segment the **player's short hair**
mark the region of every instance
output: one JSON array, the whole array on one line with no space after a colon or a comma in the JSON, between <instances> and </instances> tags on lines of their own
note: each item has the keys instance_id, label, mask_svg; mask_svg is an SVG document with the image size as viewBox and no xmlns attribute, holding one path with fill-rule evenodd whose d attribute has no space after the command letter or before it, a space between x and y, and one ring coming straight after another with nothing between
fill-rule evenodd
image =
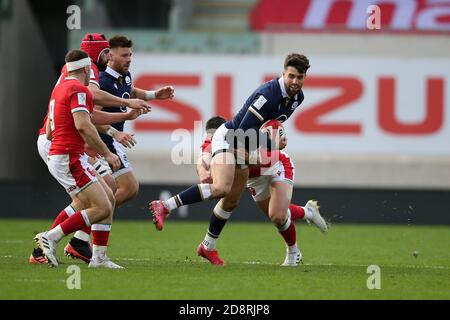
<instances>
[{"instance_id":1,"label":"player's short hair","mask_svg":"<svg viewBox=\"0 0 450 320\"><path fill-rule=\"evenodd\" d=\"M109 39L109 45L111 49L120 48L131 48L133 45L133 41L125 36L116 35Z\"/></svg>"},{"instance_id":2,"label":"player's short hair","mask_svg":"<svg viewBox=\"0 0 450 320\"><path fill-rule=\"evenodd\" d=\"M218 128L224 123L227 121L223 118L219 116L215 116L207 120L205 130L206 128L206 131L214 130Z\"/></svg>"},{"instance_id":3,"label":"player's short hair","mask_svg":"<svg viewBox=\"0 0 450 320\"><path fill-rule=\"evenodd\" d=\"M290 53L285 59L284 65L284 69L285 69L290 66L296 68L299 73L306 73L310 66L308 58L304 55L296 53Z\"/></svg>"},{"instance_id":4,"label":"player's short hair","mask_svg":"<svg viewBox=\"0 0 450 320\"><path fill-rule=\"evenodd\" d=\"M77 49L73 49L68 52L65 57L65 61L66 63L80 60L85 58L89 58L88 54L85 52L81 50Z\"/></svg>"}]
</instances>

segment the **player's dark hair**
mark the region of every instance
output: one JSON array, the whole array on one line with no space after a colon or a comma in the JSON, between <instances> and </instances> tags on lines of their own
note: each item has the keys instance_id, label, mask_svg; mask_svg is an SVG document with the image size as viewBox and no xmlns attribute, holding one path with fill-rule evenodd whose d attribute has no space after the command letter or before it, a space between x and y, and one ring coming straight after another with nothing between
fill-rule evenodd
<instances>
[{"instance_id":1,"label":"player's dark hair","mask_svg":"<svg viewBox=\"0 0 450 320\"><path fill-rule=\"evenodd\" d=\"M87 53L81 50L75 49L73 49L68 52L65 57L65 61L66 63L80 60L89 57Z\"/></svg>"},{"instance_id":2,"label":"player's dark hair","mask_svg":"<svg viewBox=\"0 0 450 320\"><path fill-rule=\"evenodd\" d=\"M116 35L109 39L109 45L111 49L118 48L130 48L134 45L133 44L132 40L127 38L126 36L122 36Z\"/></svg>"},{"instance_id":3,"label":"player's dark hair","mask_svg":"<svg viewBox=\"0 0 450 320\"><path fill-rule=\"evenodd\" d=\"M285 69L290 66L296 68L299 73L306 73L310 66L308 58L304 55L295 53L290 53L286 58L284 63L284 67Z\"/></svg>"},{"instance_id":4,"label":"player's dark hair","mask_svg":"<svg viewBox=\"0 0 450 320\"><path fill-rule=\"evenodd\" d=\"M208 131L210 130L219 128L222 124L226 122L227 121L223 118L219 116L215 116L207 120L205 129Z\"/></svg>"}]
</instances>

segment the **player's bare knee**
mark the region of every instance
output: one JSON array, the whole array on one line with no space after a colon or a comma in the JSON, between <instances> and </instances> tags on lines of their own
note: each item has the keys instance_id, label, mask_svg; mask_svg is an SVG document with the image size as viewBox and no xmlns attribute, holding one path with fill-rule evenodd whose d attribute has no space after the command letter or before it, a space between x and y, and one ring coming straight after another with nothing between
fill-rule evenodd
<instances>
[{"instance_id":1,"label":"player's bare knee","mask_svg":"<svg viewBox=\"0 0 450 320\"><path fill-rule=\"evenodd\" d=\"M229 194L229 193L231 190L232 183L223 183L215 185L213 183L212 190L212 196L216 198L222 198Z\"/></svg>"},{"instance_id":2,"label":"player's bare knee","mask_svg":"<svg viewBox=\"0 0 450 320\"><path fill-rule=\"evenodd\" d=\"M113 209L113 204L105 192L104 196L98 198L95 204L93 205L92 210L96 212L97 216L97 220L103 220L108 218L112 215Z\"/></svg>"},{"instance_id":3,"label":"player's bare knee","mask_svg":"<svg viewBox=\"0 0 450 320\"><path fill-rule=\"evenodd\" d=\"M100 208L99 213L100 220L110 219L112 215L113 209L112 205L108 200L107 204L106 204Z\"/></svg>"},{"instance_id":4,"label":"player's bare knee","mask_svg":"<svg viewBox=\"0 0 450 320\"><path fill-rule=\"evenodd\" d=\"M278 226L279 226L285 223L287 217L285 213L287 212L283 210L270 210L269 213L269 217L272 223Z\"/></svg>"}]
</instances>

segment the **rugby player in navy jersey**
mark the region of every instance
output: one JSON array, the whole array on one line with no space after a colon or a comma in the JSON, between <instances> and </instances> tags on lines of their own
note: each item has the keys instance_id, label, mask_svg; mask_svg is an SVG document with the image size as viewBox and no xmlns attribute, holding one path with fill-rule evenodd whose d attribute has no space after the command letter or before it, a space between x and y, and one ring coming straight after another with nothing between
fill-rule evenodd
<instances>
[{"instance_id":1,"label":"rugby player in navy jersey","mask_svg":"<svg viewBox=\"0 0 450 320\"><path fill-rule=\"evenodd\" d=\"M129 69L131 63L132 49L133 42L125 36L115 36L109 39L110 57L106 70L100 73L100 88L105 91L117 97L125 99L132 99L136 98L145 100L156 99L171 99L174 95L174 88L171 86L166 86L154 91L148 91L134 87L132 83L132 78ZM121 205L135 197L138 193L139 185L133 173L133 170L121 145L111 137L117 132L123 131L125 121L121 121L110 125L113 127L105 134L101 133L100 136L111 152L119 156L121 163L121 168L113 172L113 176L116 182L117 189L115 193L116 207L120 207ZM114 113L127 112L126 106L119 108L105 107L103 104L102 111Z\"/></svg>"},{"instance_id":2,"label":"rugby player in navy jersey","mask_svg":"<svg viewBox=\"0 0 450 320\"><path fill-rule=\"evenodd\" d=\"M150 202L150 210L153 216L153 221L158 231L162 230L164 221L170 211L182 206L200 202L210 199L223 198L215 207L211 216L209 228L204 240L197 249L197 253L215 265L222 265L223 261L219 257L216 248L216 242L226 222L230 217L233 209L237 206L249 175L249 168L245 165L238 164L239 155L243 153L241 149L245 145L245 153L250 155L254 150L254 143L243 143L242 139L240 145L235 143L236 136L232 133L240 129L246 132L254 131L254 137L259 137L261 125L270 120L277 119L282 122L286 121L303 101L304 97L302 87L306 77L306 73L310 66L308 58L302 54L292 53L285 58L282 76L265 83L256 89L247 100L244 105L232 119L219 127L213 136L212 147L211 173L213 182L209 184L205 183L194 185L165 201L158 200ZM266 147L270 149L277 148L269 139ZM260 139L256 139L256 147L259 148ZM275 208L272 210L284 210L284 208Z\"/></svg>"}]
</instances>

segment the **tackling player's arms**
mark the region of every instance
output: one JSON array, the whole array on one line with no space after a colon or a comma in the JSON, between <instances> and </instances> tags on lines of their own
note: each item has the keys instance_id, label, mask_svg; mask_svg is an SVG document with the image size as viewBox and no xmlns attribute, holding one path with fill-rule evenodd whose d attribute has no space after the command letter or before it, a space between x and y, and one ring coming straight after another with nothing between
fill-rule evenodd
<instances>
[{"instance_id":1,"label":"tackling player's arms","mask_svg":"<svg viewBox=\"0 0 450 320\"><path fill-rule=\"evenodd\" d=\"M206 152L202 152L202 153L197 162L197 168L196 166L198 176L199 176L201 183L212 183L212 179L210 169L210 164L212 156L211 153Z\"/></svg>"},{"instance_id":2,"label":"tackling player's arms","mask_svg":"<svg viewBox=\"0 0 450 320\"><path fill-rule=\"evenodd\" d=\"M89 89L93 95L94 99L94 104L97 105L111 107L121 107L125 106L134 109L140 109L149 110L149 107L145 101L138 99L126 99L120 98L100 89L96 84L90 83L89 85Z\"/></svg>"},{"instance_id":3,"label":"tackling player's arms","mask_svg":"<svg viewBox=\"0 0 450 320\"><path fill-rule=\"evenodd\" d=\"M123 112L119 113L115 113L105 112L97 109L99 106L95 106L94 110L91 116L92 123L97 126L108 125L128 120L132 120L136 119L140 115L148 113L148 110L136 109L132 109L131 111L124 113Z\"/></svg>"}]
</instances>

